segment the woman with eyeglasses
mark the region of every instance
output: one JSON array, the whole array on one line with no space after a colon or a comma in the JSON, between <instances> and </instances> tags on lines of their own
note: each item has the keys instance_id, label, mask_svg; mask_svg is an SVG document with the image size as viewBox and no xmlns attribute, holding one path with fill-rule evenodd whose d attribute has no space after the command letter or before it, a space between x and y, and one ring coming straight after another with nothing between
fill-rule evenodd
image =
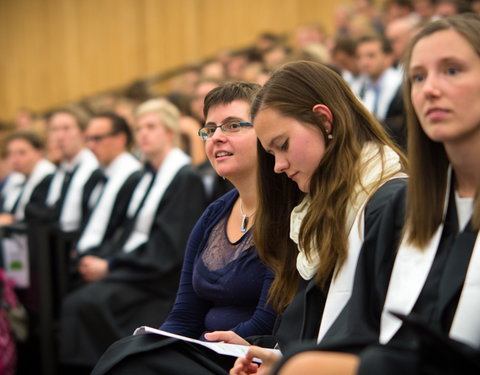
<instances>
[{"instance_id":1,"label":"woman with eyeglasses","mask_svg":"<svg viewBox=\"0 0 480 375\"><path fill-rule=\"evenodd\" d=\"M257 165L256 135L252 125L249 121L251 97L260 86L249 83L229 83L212 90L205 99L204 111L206 120L204 127L199 130L199 135L205 142L206 153L213 167L219 175L230 180L236 188L211 204L194 227L187 246L177 298L170 314L159 329L192 338L206 340L205 334L212 331L230 330L242 337L271 334L276 315L267 302L267 295L274 275L260 260L253 242L252 227L256 221L257 197L256 179ZM129 337L119 341L109 348L97 365L93 374L129 374L134 373L149 374L226 373L233 364L235 357L221 356L199 345L151 334L143 334Z\"/></svg>"}]
</instances>

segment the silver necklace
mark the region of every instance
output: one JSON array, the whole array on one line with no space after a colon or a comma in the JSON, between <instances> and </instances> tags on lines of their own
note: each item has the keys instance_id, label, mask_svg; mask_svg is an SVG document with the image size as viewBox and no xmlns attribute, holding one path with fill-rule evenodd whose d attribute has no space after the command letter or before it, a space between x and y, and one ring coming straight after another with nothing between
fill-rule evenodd
<instances>
[{"instance_id":1,"label":"silver necklace","mask_svg":"<svg viewBox=\"0 0 480 375\"><path fill-rule=\"evenodd\" d=\"M256 213L254 212L249 216L243 211L243 203L241 199L240 202L240 209L242 217L241 227L240 230L242 233L246 232L248 225L248 219Z\"/></svg>"}]
</instances>

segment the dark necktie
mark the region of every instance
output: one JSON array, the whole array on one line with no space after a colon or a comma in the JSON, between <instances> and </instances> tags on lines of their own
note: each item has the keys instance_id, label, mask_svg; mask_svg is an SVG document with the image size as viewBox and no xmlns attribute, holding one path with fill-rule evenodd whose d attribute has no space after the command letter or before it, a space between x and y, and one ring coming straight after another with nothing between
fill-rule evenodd
<instances>
[{"instance_id":1,"label":"dark necktie","mask_svg":"<svg viewBox=\"0 0 480 375\"><path fill-rule=\"evenodd\" d=\"M66 171L65 174L60 193L60 196L57 202L57 206L60 211L61 211L63 206L68 189L73 175L76 169L76 167L74 170L70 171Z\"/></svg>"},{"instance_id":2,"label":"dark necktie","mask_svg":"<svg viewBox=\"0 0 480 375\"><path fill-rule=\"evenodd\" d=\"M89 209L93 209L99 202L105 190L107 182L108 182L108 178L103 171L99 171L99 176L98 181L96 185L93 189L89 200Z\"/></svg>"},{"instance_id":3,"label":"dark necktie","mask_svg":"<svg viewBox=\"0 0 480 375\"><path fill-rule=\"evenodd\" d=\"M26 181L24 181L24 182L18 185L20 190L19 194L11 210L11 214L13 214L14 215L19 203L21 199L25 189Z\"/></svg>"}]
</instances>

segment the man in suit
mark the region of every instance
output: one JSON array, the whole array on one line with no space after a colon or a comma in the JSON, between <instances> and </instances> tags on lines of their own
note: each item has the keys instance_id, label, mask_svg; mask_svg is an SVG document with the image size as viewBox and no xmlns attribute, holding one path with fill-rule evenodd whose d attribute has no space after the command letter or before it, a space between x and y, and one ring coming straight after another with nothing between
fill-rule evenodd
<instances>
[{"instance_id":1,"label":"man in suit","mask_svg":"<svg viewBox=\"0 0 480 375\"><path fill-rule=\"evenodd\" d=\"M360 98L364 104L370 111L384 126L387 132L398 145L404 148L406 147L406 134L404 112L403 99L401 90L402 78L402 74L393 67L393 57L391 43L384 37L375 35L376 36L365 36L359 39L357 45L357 53L359 68L361 72L367 76L367 81L360 93Z\"/></svg>"},{"instance_id":2,"label":"man in suit","mask_svg":"<svg viewBox=\"0 0 480 375\"><path fill-rule=\"evenodd\" d=\"M361 89L365 83L367 77L360 72L358 65L356 53L356 40L351 37L340 37L335 42L335 44L332 50L332 61L334 65L341 73L342 77L347 83L358 98Z\"/></svg>"}]
</instances>

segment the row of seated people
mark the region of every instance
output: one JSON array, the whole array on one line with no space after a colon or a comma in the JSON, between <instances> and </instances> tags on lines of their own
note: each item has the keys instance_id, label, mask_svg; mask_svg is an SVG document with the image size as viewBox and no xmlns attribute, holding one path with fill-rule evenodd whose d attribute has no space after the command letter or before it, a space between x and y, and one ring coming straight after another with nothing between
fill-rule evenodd
<instances>
[{"instance_id":1,"label":"row of seated people","mask_svg":"<svg viewBox=\"0 0 480 375\"><path fill-rule=\"evenodd\" d=\"M252 120L258 138L257 163L258 209L254 217L254 242L261 257L276 273L268 296L282 316L270 345L279 343L284 359L270 350L252 346L244 357L235 360L185 341L149 334L134 335L121 340L110 347L96 366L93 374L265 374L478 374L480 367L479 273L480 249L478 230L480 226L479 173L479 112L469 110L471 97L477 98L480 61L478 45L479 16L464 15L437 21L428 25L413 39L405 67L410 151L408 162L379 124L335 73L321 65L304 61L289 63L277 70L253 99L250 109L233 104L217 113L213 107L203 130L207 152L217 156L217 168L234 167L238 154L248 159L243 146L252 134ZM265 337L245 339L232 330L204 334L209 340L248 345L254 343L266 346ZM240 200L231 210L253 220L251 207L239 184ZM228 123L227 113L239 116L235 128ZM162 328L174 328L167 319ZM247 225L244 219L234 225ZM406 179L407 166L411 177Z\"/></svg>"},{"instance_id":2,"label":"row of seated people","mask_svg":"<svg viewBox=\"0 0 480 375\"><path fill-rule=\"evenodd\" d=\"M135 133L136 143L143 156L142 163L128 151L134 139L132 132L123 118L110 113L95 116L84 126L74 112L60 109L51 115L48 122L48 130L61 152L61 160L58 167L43 158L41 141L35 134L27 132L14 133L6 141L8 158L16 172L10 175L2 190L2 213L0 220L4 227L25 223L29 226L38 226L70 238L63 250L67 253L69 273L68 294L61 302L59 339L60 361L65 364L92 366L106 347L117 339L131 333L138 326L144 324L158 326L165 318L170 309L176 292L187 239L196 221L207 205L204 182L197 170L190 165L190 157L176 147L179 136L179 113L175 106L163 99L154 99L139 105L136 115ZM4 248L5 269L10 270L13 261L11 245ZM9 238L2 238L3 243L9 242Z\"/></svg>"},{"instance_id":3,"label":"row of seated people","mask_svg":"<svg viewBox=\"0 0 480 375\"><path fill-rule=\"evenodd\" d=\"M397 240L397 233L388 232L398 230L396 221L401 219L401 209L397 213L395 207L384 209L386 205L395 204L388 197L401 200L402 194L397 194L404 184L401 178L404 167L404 159L387 138L377 123L356 100L352 94L332 72L315 64L298 63L288 65L276 73L257 97L252 110L257 134L267 153L259 148L262 180L259 185L269 187L271 191L262 191L258 225L267 232L256 238L257 244L269 251L264 258L275 266L280 265L287 276L277 274L280 280L271 291L279 306L283 307L292 301L298 281L297 271L308 284L304 292L297 295L301 308L305 296L313 297L313 316L303 316L311 319L312 328L307 331L302 326L300 332L321 340L337 330L344 328L345 310L336 321L352 290L354 268L349 267L360 257L361 263L366 262L372 250L359 252L363 237L371 242L377 241L377 236L386 236L385 241L377 246L385 249L388 263L393 259L393 247L388 242ZM230 116L233 109L229 107L209 120L200 134L206 141L207 154L216 162L217 169L224 175L233 165L240 168L238 160L243 156L242 163L250 154L240 147L247 139L251 127L248 106L232 120ZM343 167L349 169L349 163L342 159L349 157L359 162L350 164L351 172L360 175L360 180L354 183L361 185L366 195L356 194L345 210L349 218L341 218L341 210L331 210L339 213L340 219L327 215L315 214L315 210L325 210L324 192L336 197L336 191L328 191L327 184L346 177L341 168L327 168L335 163L344 162ZM233 202L232 210L226 225L227 237L232 226L245 232L252 221L254 205L249 204L248 195L242 194L242 179L237 185L241 198ZM183 346L170 348L167 353L170 369L174 368L181 373L189 373L182 365L189 365L192 358L205 364L212 358L199 360L198 351L190 351ZM334 260L323 257L334 246L339 247L346 246L335 242L336 234L348 237L348 262L339 258ZM287 329L294 330L300 325L309 323L298 318L302 311L295 311L292 303L284 313L283 325L292 325ZM140 337L131 340L135 350L146 351L166 346L159 340ZM288 174L299 187L293 196L284 191L286 195L271 205L278 196L279 187L295 185L276 178L273 171L279 174ZM307 98L309 104L300 106L299 113L283 113L283 107L296 100L302 101ZM421 303L414 307L414 311L421 314L429 313L424 309L444 307L426 303L423 294L420 298ZM459 216L454 235L463 227L471 212L458 210ZM300 248L287 241L288 233L286 222L293 208L290 237ZM298 235L306 227L321 228L313 236ZM306 174L302 170L293 174L288 173L288 162L294 163L296 167L307 169ZM312 246L301 247L313 243L325 252L318 251L321 261L312 256ZM204 336L210 339L228 341L228 337L219 333ZM129 358L129 364L149 366L150 362ZM363 286L368 294L375 288L365 279L358 290ZM201 258L205 262L218 262L217 253L210 253L211 258ZM330 199L327 205L331 209L342 200ZM387 288L383 279L378 284L381 293ZM274 99L288 96L288 102L277 103ZM379 271L382 277L388 277L388 267ZM356 121L345 121L344 113L350 114ZM287 323L288 312L292 312L296 319ZM436 264L432 271L443 272L442 265ZM350 191L342 190L342 195L353 191L359 186L351 185ZM360 239L354 237L358 227L362 228ZM256 372L254 364L248 363L249 372ZM222 369L218 369L221 374L231 366L231 361ZM431 283L427 282L424 289L430 294ZM364 221L365 227L355 224L356 219ZM449 239L445 238L440 246L448 246ZM322 182L322 172L331 174ZM182 288L176 301L182 303ZM163 327L174 327L168 319ZM162 360L156 351L154 356L157 362ZM336 228L336 223L341 229L336 232L327 228ZM345 139L349 139L351 145L340 143ZM456 210L449 206L447 216ZM461 165L456 165L456 172L461 173ZM264 371L267 365L265 360L260 372ZM101 362L97 374L104 370ZM254 354L262 359L266 359L263 354ZM312 92L320 97L309 98ZM294 90L290 90L290 85L297 85ZM217 329L212 324L207 330ZM274 154L275 164L269 154ZM219 358L213 358L214 366ZM309 187L311 177L313 188ZM315 129L307 125L316 125ZM126 373L132 373L131 367ZM291 157L284 160L284 155ZM472 198L468 202L471 207ZM340 264L340 270L335 269ZM341 288L346 287L345 293Z\"/></svg>"}]
</instances>

